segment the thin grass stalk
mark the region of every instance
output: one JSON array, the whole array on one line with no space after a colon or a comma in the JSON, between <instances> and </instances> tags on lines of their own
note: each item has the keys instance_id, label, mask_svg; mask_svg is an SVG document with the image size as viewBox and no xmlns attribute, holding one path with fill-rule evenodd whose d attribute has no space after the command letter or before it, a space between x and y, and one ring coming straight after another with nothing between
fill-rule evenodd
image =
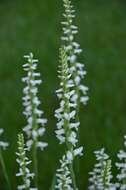
<instances>
[{"instance_id":1,"label":"thin grass stalk","mask_svg":"<svg viewBox=\"0 0 126 190\"><path fill-rule=\"evenodd\" d=\"M1 147L0 150L0 161L2 168L4 176L5 179L8 187L8 190L11 190L11 187L8 175L7 171L3 157Z\"/></svg>"}]
</instances>

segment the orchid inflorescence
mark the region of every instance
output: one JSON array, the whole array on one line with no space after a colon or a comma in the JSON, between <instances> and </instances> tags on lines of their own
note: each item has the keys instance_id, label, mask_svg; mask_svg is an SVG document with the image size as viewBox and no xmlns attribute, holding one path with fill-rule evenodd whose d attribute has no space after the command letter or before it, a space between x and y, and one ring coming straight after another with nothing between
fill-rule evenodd
<instances>
[{"instance_id":1,"label":"orchid inflorescence","mask_svg":"<svg viewBox=\"0 0 126 190\"><path fill-rule=\"evenodd\" d=\"M31 179L35 177L34 176L35 174L30 172L30 169L28 167L29 164L31 164L31 162L28 158L26 154L26 153L28 149L27 147L26 149L24 142L24 138L23 134L19 134L18 137L18 152L16 153L17 157L17 159L16 160L19 166L19 171L16 175L17 177L21 177L22 181L22 185L18 185L18 190L37 190L37 188L32 188L31 185Z\"/></svg>"},{"instance_id":2,"label":"orchid inflorescence","mask_svg":"<svg viewBox=\"0 0 126 190\"><path fill-rule=\"evenodd\" d=\"M72 183L71 175L69 169L69 162L67 158L66 159L66 155L64 155L62 159L61 158L60 163L61 165L59 169L57 169L57 175L56 173L57 181L57 185L55 187L56 189L61 190L73 190Z\"/></svg>"},{"instance_id":3,"label":"orchid inflorescence","mask_svg":"<svg viewBox=\"0 0 126 190\"><path fill-rule=\"evenodd\" d=\"M93 152L95 153L97 162L94 167L93 171L88 174L90 174L89 183L89 188L87 189L92 190L114 190L116 189L116 185L111 182L113 175L112 177L111 166L111 160L110 160L108 155L105 152L104 148L101 148L103 149Z\"/></svg>"},{"instance_id":4,"label":"orchid inflorescence","mask_svg":"<svg viewBox=\"0 0 126 190\"><path fill-rule=\"evenodd\" d=\"M64 15L63 13L64 18L65 18L63 22L61 22L63 26L63 35L61 38L66 51L68 56L67 56L69 67L69 71L72 75L71 80L71 84L75 85L74 86L75 93L71 96L71 100L75 103L78 108L79 106L79 102L83 103L85 105L89 99L87 95L88 87L82 84L82 80L85 76L86 75L86 71L84 69L84 64L79 62L78 59L79 54L82 52L82 49L81 49L79 44L75 41L75 36L78 32L78 27L73 24L73 18L75 18L75 10L73 10L73 8L72 4L70 0L63 0L65 11Z\"/></svg>"},{"instance_id":5,"label":"orchid inflorescence","mask_svg":"<svg viewBox=\"0 0 126 190\"><path fill-rule=\"evenodd\" d=\"M58 97L60 101L60 106L55 112L55 116L58 120L57 125L56 135L59 140L60 144L61 144L65 143L66 147L66 151L65 158L67 163L71 164L76 156L82 156L83 154L83 147L77 147L78 140L77 138L77 134L79 123L75 123L74 117L75 118L76 111L75 106L76 108L76 104L71 101L71 97L75 92L75 90L71 89L73 86L70 81L71 79L71 74L69 73L68 62L66 51L63 46L60 50L60 71L57 73L59 73L60 83L60 90L59 88L56 92ZM60 180L56 181L59 182L59 181Z\"/></svg>"},{"instance_id":6,"label":"orchid inflorescence","mask_svg":"<svg viewBox=\"0 0 126 190\"><path fill-rule=\"evenodd\" d=\"M73 24L73 18L75 17L73 7L70 0L63 0L65 11L63 15L65 19L62 23L63 27L63 35L61 38L63 42L62 44L62 48L60 50L60 69L59 73L60 83L60 87L61 88L56 91L58 97L60 101L60 106L55 112L55 116L58 120L57 125L56 135L59 140L60 144L61 144L65 143L66 147L66 150L65 157L71 165L69 167L70 174L72 182L72 185L73 189L77 189L77 188L74 171L73 166L73 162L76 156L82 156L83 154L83 147L78 145L79 144L78 133L80 124L79 117L78 118L79 112L80 102L81 102L85 105L87 102L88 98L87 93L88 87L82 84L82 80L86 74L86 72L84 69L84 64L78 62L78 56L82 51L79 44L75 41L75 36L78 32L78 28Z\"/></svg>"},{"instance_id":7,"label":"orchid inflorescence","mask_svg":"<svg viewBox=\"0 0 126 190\"><path fill-rule=\"evenodd\" d=\"M36 147L39 147L42 151L46 146L47 148L47 143L43 142L39 140L39 137L43 136L45 132L45 124L47 123L47 119L43 118L43 113L45 113L38 108L41 102L40 101L37 95L38 91L38 84L39 86L42 82L42 80L37 77L40 77L40 73L36 72L38 60L33 58L33 54L31 52L30 54L23 57L27 59L27 64L26 62L23 66L25 72L26 70L27 74L26 77L23 77L22 80L25 84L26 82L26 86L23 91L23 92L25 96L23 98L23 106L25 107L25 111L23 113L26 117L27 121L27 125L23 129L26 134L28 138L27 143L28 148L31 149L32 145L35 143L36 143Z\"/></svg>"},{"instance_id":8,"label":"orchid inflorescence","mask_svg":"<svg viewBox=\"0 0 126 190\"><path fill-rule=\"evenodd\" d=\"M70 163L72 161L77 154L82 155L82 152L83 148L81 147L78 149L73 149L75 148L78 141L76 132L77 132L79 124L81 124L79 122L77 123L74 122L74 118L76 113L75 106L75 104L71 102L71 97L74 93L75 91L70 89L74 86L70 83L71 74L69 74L69 72L67 60L67 55L63 47L60 50L60 62L61 64L59 73L60 83L60 90L59 88L56 92L58 97L60 101L60 106L55 112L55 116L58 120L57 125L56 135L59 140L60 144L65 143L66 143L68 151L67 152L67 157Z\"/></svg>"}]
</instances>

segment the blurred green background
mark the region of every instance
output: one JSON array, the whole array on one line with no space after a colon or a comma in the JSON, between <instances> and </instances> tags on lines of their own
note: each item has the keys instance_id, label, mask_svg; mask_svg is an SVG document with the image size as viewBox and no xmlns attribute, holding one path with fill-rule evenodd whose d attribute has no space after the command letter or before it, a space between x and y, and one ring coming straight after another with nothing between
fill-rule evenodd
<instances>
[{"instance_id":1,"label":"blurred green background","mask_svg":"<svg viewBox=\"0 0 126 190\"><path fill-rule=\"evenodd\" d=\"M62 152L54 133L56 121L53 115L54 111L57 107L58 103L55 92L58 86L57 74L58 58L58 49L60 45L61 27L60 22L62 19L63 6L62 8L62 0L0 0L0 127L6 128L4 138L10 142L10 148L4 152L4 156L10 178L11 178L12 190L16 190L16 181L15 174L17 170L17 165L15 162L15 152L17 148L17 134L25 124L25 120L22 114L23 109L21 100L23 84L21 83L21 79L24 74L22 70L22 65L24 62L23 55L32 51L40 61L39 68L44 82L40 89L40 96L42 100L42 104L45 114L48 119L47 132L45 138L49 142L49 146L43 153L39 152L39 181L42 189L49 189L54 174L59 162ZM80 159L81 167L79 177L79 190L87 189L88 177L88 173L92 168L95 161L93 151L105 146L107 152L111 155L113 162L116 160L116 153L122 146L123 136L126 132L126 0L73 0L77 15L76 22L79 27L79 35L77 39L80 43L84 51L80 59L85 63L88 73L85 82L90 88L89 92L90 100L86 107L81 107L81 112L80 116L81 122L81 143L85 148L85 155ZM0 190L7 190L6 184L0 168ZM115 168L113 173L116 173Z\"/></svg>"}]
</instances>

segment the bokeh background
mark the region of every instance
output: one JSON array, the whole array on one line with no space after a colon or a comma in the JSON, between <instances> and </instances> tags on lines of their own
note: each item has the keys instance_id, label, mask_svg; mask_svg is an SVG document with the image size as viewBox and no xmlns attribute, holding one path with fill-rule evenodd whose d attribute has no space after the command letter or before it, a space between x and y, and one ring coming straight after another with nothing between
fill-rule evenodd
<instances>
[{"instance_id":1,"label":"bokeh background","mask_svg":"<svg viewBox=\"0 0 126 190\"><path fill-rule=\"evenodd\" d=\"M22 70L22 65L24 62L23 55L32 51L40 61L39 68L44 82L41 86L39 95L42 100L42 107L45 111L45 115L48 119L47 132L45 138L49 142L49 146L43 153L39 152L39 181L41 188L46 190L50 188L55 171L60 161L58 161L62 154L62 150L59 145L54 133L56 121L53 116L54 111L57 107L58 103L55 92L58 86L57 74L58 60L58 50L60 45L61 27L60 23L62 16L63 9L61 0L0 0L0 127L5 128L4 138L10 142L10 146L8 150L3 152L9 176L11 180L12 190L16 190L16 181L15 174L17 170L17 165L15 162L15 154L17 147L17 134L25 124L25 120L22 114L23 109L21 100L23 84L21 83L21 79L24 74ZM89 92L90 100L86 107L81 107L81 112L80 116L81 122L81 127L80 131L81 143L85 148L85 155L80 159L81 165L79 176L79 188L82 190L87 189L88 179L88 173L92 168L95 161L93 151L104 146L107 152L111 157L114 163L116 160L116 153L123 145L123 136L126 132L126 0L72 0L75 7L77 15L76 22L79 27L79 35L76 37L84 51L80 58L85 64L88 74L84 82L90 88ZM7 190L6 184L0 168L0 190ZM116 175L116 171L113 166L113 171Z\"/></svg>"}]
</instances>

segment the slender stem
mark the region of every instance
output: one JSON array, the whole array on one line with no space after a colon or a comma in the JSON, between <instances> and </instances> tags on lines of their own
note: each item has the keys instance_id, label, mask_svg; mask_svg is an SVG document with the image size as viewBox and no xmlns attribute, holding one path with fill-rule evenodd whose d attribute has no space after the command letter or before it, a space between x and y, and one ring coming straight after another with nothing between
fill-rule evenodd
<instances>
[{"instance_id":1,"label":"slender stem","mask_svg":"<svg viewBox=\"0 0 126 190\"><path fill-rule=\"evenodd\" d=\"M38 187L38 163L37 156L37 152L36 141L33 146L32 154L33 160L33 164L35 176L35 186Z\"/></svg>"},{"instance_id":2,"label":"slender stem","mask_svg":"<svg viewBox=\"0 0 126 190\"><path fill-rule=\"evenodd\" d=\"M74 190L78 189L77 188L76 181L76 179L73 167L73 161L70 165L69 163L69 167L70 171L73 184L73 186ZM69 128L69 123L70 125L69 121L66 121L64 128L65 128L66 133L66 137L69 136L69 131L70 133ZM73 148L69 142L67 140L66 142L66 146L68 150L74 149ZM67 105L68 105L68 104L67 103ZM68 109L69 111L69 108ZM68 130L68 131L67 132L67 130Z\"/></svg>"},{"instance_id":3,"label":"slender stem","mask_svg":"<svg viewBox=\"0 0 126 190\"><path fill-rule=\"evenodd\" d=\"M73 183L72 183L74 190L77 190L76 178L75 173L73 167L73 162L69 164L69 168L72 180ZM67 142L66 141L66 146L69 151L71 149L71 145Z\"/></svg>"},{"instance_id":4,"label":"slender stem","mask_svg":"<svg viewBox=\"0 0 126 190\"><path fill-rule=\"evenodd\" d=\"M2 154L1 147L0 150L0 161L2 168L4 176L8 186L8 190L11 190L11 187L9 179L6 168L4 160Z\"/></svg>"},{"instance_id":5,"label":"slender stem","mask_svg":"<svg viewBox=\"0 0 126 190\"><path fill-rule=\"evenodd\" d=\"M71 163L69 167L71 173L71 177L73 182L73 186L74 190L77 190L76 181L76 179L73 167L73 163Z\"/></svg>"},{"instance_id":6,"label":"slender stem","mask_svg":"<svg viewBox=\"0 0 126 190\"><path fill-rule=\"evenodd\" d=\"M72 182L74 190L77 190L76 179L75 173L73 167L73 162L69 164L69 168L72 180L73 184ZM68 150L70 149L70 145L67 141L66 143L66 146Z\"/></svg>"},{"instance_id":7,"label":"slender stem","mask_svg":"<svg viewBox=\"0 0 126 190\"><path fill-rule=\"evenodd\" d=\"M80 122L79 116L80 106L80 93L77 87L76 87L75 91L76 91L77 96L78 95L77 105L76 110L76 114L75 121L76 123ZM78 156L77 159L75 161L75 166L76 168L77 180L79 184L79 179L80 165L80 160ZM80 129L78 129L77 133L77 137L78 141L77 145L79 148L80 142Z\"/></svg>"}]
</instances>

